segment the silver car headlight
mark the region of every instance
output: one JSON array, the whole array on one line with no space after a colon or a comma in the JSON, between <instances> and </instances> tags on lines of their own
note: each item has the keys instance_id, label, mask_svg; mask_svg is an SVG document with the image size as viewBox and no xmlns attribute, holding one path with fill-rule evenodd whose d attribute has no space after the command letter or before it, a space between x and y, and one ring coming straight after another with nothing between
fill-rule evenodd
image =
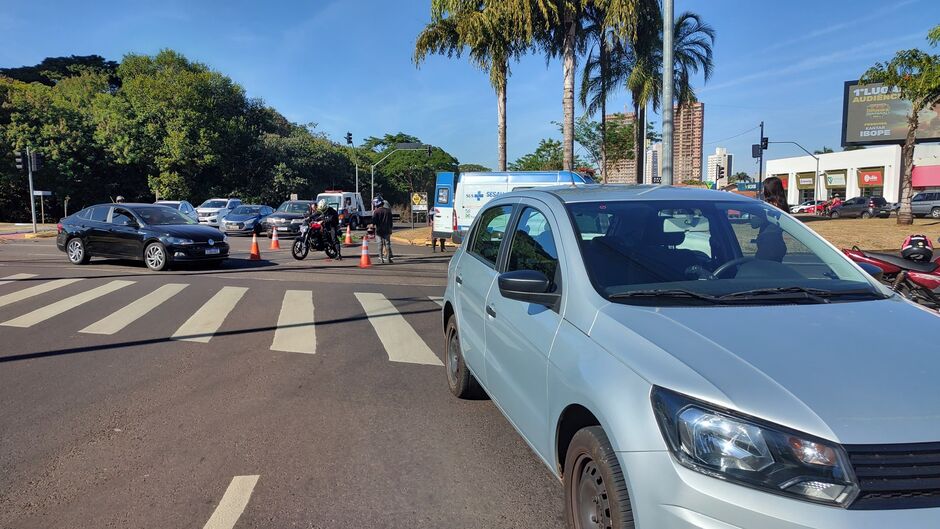
<instances>
[{"instance_id":1,"label":"silver car headlight","mask_svg":"<svg viewBox=\"0 0 940 529\"><path fill-rule=\"evenodd\" d=\"M804 500L847 507L860 492L845 450L837 444L705 403L666 389L654 387L652 394L654 413L671 452L679 463L693 470L724 480Z\"/></svg>"},{"instance_id":2,"label":"silver car headlight","mask_svg":"<svg viewBox=\"0 0 940 529\"><path fill-rule=\"evenodd\" d=\"M174 245L190 245L194 244L193 240L184 238L172 237L166 237L166 243Z\"/></svg>"}]
</instances>

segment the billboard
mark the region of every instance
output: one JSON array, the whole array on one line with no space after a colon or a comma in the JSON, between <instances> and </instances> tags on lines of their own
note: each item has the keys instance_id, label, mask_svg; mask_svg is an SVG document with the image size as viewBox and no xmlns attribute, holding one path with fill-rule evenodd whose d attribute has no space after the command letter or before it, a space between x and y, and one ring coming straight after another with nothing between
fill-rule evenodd
<instances>
[{"instance_id":1,"label":"billboard","mask_svg":"<svg viewBox=\"0 0 940 529\"><path fill-rule=\"evenodd\" d=\"M910 102L900 98L899 90L879 83L863 85L856 81L846 81L844 91L842 146L890 144L900 144L906 139L908 126L907 117L910 113L912 107ZM915 137L917 142L928 141L940 141L940 103L931 108L922 110L919 114L919 125Z\"/></svg>"}]
</instances>

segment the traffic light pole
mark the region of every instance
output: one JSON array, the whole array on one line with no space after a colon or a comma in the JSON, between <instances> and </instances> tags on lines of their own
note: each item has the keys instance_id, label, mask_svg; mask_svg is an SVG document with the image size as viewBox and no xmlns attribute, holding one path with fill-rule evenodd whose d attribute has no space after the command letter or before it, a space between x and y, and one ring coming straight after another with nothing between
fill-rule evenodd
<instances>
[{"instance_id":1,"label":"traffic light pole","mask_svg":"<svg viewBox=\"0 0 940 529\"><path fill-rule=\"evenodd\" d=\"M31 209L31 213L33 233L37 233L36 215L35 206L34 190L32 174L33 166L32 168L33 162L29 147L27 146L26 150L27 156L29 190Z\"/></svg>"},{"instance_id":2,"label":"traffic light pole","mask_svg":"<svg viewBox=\"0 0 940 529\"><path fill-rule=\"evenodd\" d=\"M759 160L758 185L761 195L763 192L762 184L763 180L763 170L764 132L764 123L762 120L760 123L760 140L761 146Z\"/></svg>"}]
</instances>

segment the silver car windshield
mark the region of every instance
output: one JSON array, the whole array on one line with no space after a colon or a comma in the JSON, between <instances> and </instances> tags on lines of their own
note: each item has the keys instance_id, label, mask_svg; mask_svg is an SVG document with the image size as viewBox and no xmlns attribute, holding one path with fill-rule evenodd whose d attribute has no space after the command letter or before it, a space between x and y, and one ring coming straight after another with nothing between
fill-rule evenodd
<instances>
[{"instance_id":1,"label":"silver car windshield","mask_svg":"<svg viewBox=\"0 0 940 529\"><path fill-rule=\"evenodd\" d=\"M799 221L766 203L733 201L618 201L609 202L572 203L568 206L577 232L588 273L598 292L612 301L647 305L760 301L791 302L797 297L815 302L851 301L884 297L883 291L868 277Z\"/></svg>"}]
</instances>

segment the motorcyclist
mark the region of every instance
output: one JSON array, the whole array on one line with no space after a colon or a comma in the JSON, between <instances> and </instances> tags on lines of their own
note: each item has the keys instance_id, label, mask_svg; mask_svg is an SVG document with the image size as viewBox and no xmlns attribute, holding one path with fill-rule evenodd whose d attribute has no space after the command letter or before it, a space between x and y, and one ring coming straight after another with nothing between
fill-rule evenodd
<instances>
[{"instance_id":1,"label":"motorcyclist","mask_svg":"<svg viewBox=\"0 0 940 529\"><path fill-rule=\"evenodd\" d=\"M311 220L317 220L321 223L327 244L332 244L336 250L337 260L341 260L341 246L338 242L338 236L339 218L338 213L333 207L329 206L325 199L320 199L315 205L315 210L313 203L311 206L311 211L308 217Z\"/></svg>"}]
</instances>

